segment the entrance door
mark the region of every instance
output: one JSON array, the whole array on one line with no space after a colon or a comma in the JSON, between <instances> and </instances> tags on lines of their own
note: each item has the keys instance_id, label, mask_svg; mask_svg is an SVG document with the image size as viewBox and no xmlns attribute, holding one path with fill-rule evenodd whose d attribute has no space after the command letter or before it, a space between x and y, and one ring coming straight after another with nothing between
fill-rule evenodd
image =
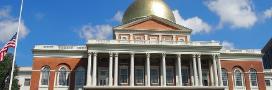
<instances>
[{"instance_id":1,"label":"entrance door","mask_svg":"<svg viewBox=\"0 0 272 90\"><path fill-rule=\"evenodd\" d=\"M202 77L203 81L201 82L203 82L203 86L208 86L209 84L209 70L207 69L203 69L202 74L203 79Z\"/></svg>"},{"instance_id":2,"label":"entrance door","mask_svg":"<svg viewBox=\"0 0 272 90\"><path fill-rule=\"evenodd\" d=\"M109 81L108 77L109 79L108 72L108 68L106 67L100 67L99 71L98 72L98 85L100 86L104 86L108 85L108 79Z\"/></svg>"}]
</instances>

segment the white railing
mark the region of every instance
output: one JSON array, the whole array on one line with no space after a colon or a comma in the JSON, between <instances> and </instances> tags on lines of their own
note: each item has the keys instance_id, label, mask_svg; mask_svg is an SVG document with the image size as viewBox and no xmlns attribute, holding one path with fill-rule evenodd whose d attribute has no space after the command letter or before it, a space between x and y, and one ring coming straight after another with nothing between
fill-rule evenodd
<instances>
[{"instance_id":1,"label":"white railing","mask_svg":"<svg viewBox=\"0 0 272 90\"><path fill-rule=\"evenodd\" d=\"M38 49L47 50L87 50L86 46L65 46L51 45L35 45L34 50L40 50Z\"/></svg>"},{"instance_id":2,"label":"white railing","mask_svg":"<svg viewBox=\"0 0 272 90\"><path fill-rule=\"evenodd\" d=\"M261 54L261 50L259 49L236 49L232 50L221 50L221 53L246 53L249 54L247 53L257 54Z\"/></svg>"},{"instance_id":3,"label":"white railing","mask_svg":"<svg viewBox=\"0 0 272 90\"><path fill-rule=\"evenodd\" d=\"M87 44L134 44L149 45L184 45L199 46L220 46L220 43L217 41L196 41L185 43L187 42L171 41L149 41L151 40L143 41L145 40L138 41L134 40L136 41L120 40L88 40Z\"/></svg>"}]
</instances>

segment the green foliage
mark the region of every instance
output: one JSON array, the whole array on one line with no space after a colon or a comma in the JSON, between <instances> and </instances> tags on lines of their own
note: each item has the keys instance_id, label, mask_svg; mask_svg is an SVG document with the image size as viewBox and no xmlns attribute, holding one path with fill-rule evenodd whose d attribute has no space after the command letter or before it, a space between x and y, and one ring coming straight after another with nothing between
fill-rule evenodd
<instances>
[{"instance_id":1,"label":"green foliage","mask_svg":"<svg viewBox=\"0 0 272 90\"><path fill-rule=\"evenodd\" d=\"M12 54L8 54L3 58L5 59L1 62L0 63L0 88L4 90L7 90L9 86L10 75L12 73L10 72L12 68L11 69L12 65L13 56ZM13 79L12 90L19 90L18 80L14 78L17 74L18 70L17 71L17 67L14 71Z\"/></svg>"}]
</instances>

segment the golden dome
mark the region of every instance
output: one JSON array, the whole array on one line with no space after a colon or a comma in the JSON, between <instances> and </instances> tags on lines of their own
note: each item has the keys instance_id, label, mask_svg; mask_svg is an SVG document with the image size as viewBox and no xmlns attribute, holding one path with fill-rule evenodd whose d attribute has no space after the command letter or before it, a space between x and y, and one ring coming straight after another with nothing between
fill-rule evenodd
<instances>
[{"instance_id":1,"label":"golden dome","mask_svg":"<svg viewBox=\"0 0 272 90\"><path fill-rule=\"evenodd\" d=\"M135 20L141 18L146 17L152 15L153 15L169 20L173 22L175 22L175 19L173 14L172 11L163 0L135 0L128 8L124 14L122 22L125 23L127 23Z\"/></svg>"}]
</instances>

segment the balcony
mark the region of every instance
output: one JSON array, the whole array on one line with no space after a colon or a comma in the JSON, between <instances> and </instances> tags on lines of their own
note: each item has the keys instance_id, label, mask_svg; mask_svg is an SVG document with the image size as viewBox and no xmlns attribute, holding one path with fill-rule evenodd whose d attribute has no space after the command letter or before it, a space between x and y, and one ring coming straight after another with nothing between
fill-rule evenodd
<instances>
[{"instance_id":1,"label":"balcony","mask_svg":"<svg viewBox=\"0 0 272 90\"><path fill-rule=\"evenodd\" d=\"M185 43L187 42L179 41L155 41L145 40L147 41L141 40L138 41L134 40L136 41L120 40L88 40L87 44L132 44L136 45L134 44L141 45L180 45L195 46L220 46L220 43L217 41L196 41Z\"/></svg>"}]
</instances>

